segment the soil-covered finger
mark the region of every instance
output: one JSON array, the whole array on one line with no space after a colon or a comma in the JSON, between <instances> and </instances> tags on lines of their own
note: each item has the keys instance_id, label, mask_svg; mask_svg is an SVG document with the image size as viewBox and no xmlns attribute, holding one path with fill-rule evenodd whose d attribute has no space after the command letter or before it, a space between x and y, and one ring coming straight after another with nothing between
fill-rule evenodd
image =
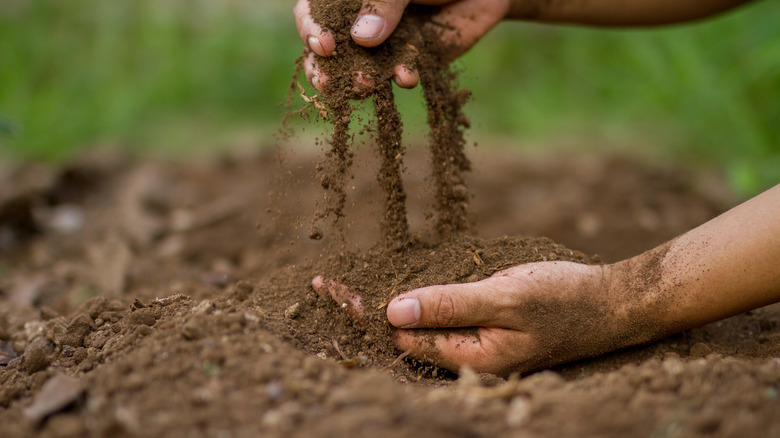
<instances>
[{"instance_id":1,"label":"soil-covered finger","mask_svg":"<svg viewBox=\"0 0 780 438\"><path fill-rule=\"evenodd\" d=\"M304 73L309 83L316 89L321 92L325 91L327 86L328 76L320 71L319 67L316 61L316 55L312 52L307 55L304 60Z\"/></svg>"},{"instance_id":2,"label":"soil-covered finger","mask_svg":"<svg viewBox=\"0 0 780 438\"><path fill-rule=\"evenodd\" d=\"M427 329L419 330L407 329L399 330L396 336L396 344L401 351L410 351L410 356L425 363L429 363L456 372L463 366L467 366L478 372L506 375L513 371L526 371L515 367L518 355L514 352L524 352L531 342L530 337L523 333L499 329L485 328L480 328L475 331L467 331L462 329L438 330Z\"/></svg>"},{"instance_id":3,"label":"soil-covered finger","mask_svg":"<svg viewBox=\"0 0 780 438\"><path fill-rule=\"evenodd\" d=\"M523 291L516 288L520 286L512 277L492 277L479 282L430 286L408 292L393 300L388 306L388 320L394 325L407 328L466 327L488 326L493 327L510 327L515 325L513 318L517 299ZM412 309L416 311L417 321L411 321Z\"/></svg>"},{"instance_id":4,"label":"soil-covered finger","mask_svg":"<svg viewBox=\"0 0 780 438\"><path fill-rule=\"evenodd\" d=\"M335 48L335 42L331 33L323 28L312 19L310 12L310 6L308 0L299 0L294 9L294 14L297 28L304 46L321 56L331 56Z\"/></svg>"},{"instance_id":5,"label":"soil-covered finger","mask_svg":"<svg viewBox=\"0 0 780 438\"><path fill-rule=\"evenodd\" d=\"M316 276L312 281L312 287L319 296L323 298L327 294L343 309L347 311L350 316L356 320L361 320L364 315L364 307L362 301L362 297L358 294L351 292L348 286L334 281L330 279L325 279L321 276Z\"/></svg>"},{"instance_id":6,"label":"soil-covered finger","mask_svg":"<svg viewBox=\"0 0 780 438\"><path fill-rule=\"evenodd\" d=\"M354 41L360 45L366 47L375 47L383 43L396 28L407 5L410 0L367 0L364 3L351 29L351 34Z\"/></svg>"}]
</instances>

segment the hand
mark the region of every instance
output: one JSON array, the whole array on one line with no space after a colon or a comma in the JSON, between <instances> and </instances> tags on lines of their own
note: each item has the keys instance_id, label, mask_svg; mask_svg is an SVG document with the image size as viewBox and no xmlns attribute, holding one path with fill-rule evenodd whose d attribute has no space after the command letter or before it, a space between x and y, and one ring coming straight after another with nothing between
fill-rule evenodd
<instances>
[{"instance_id":1,"label":"hand","mask_svg":"<svg viewBox=\"0 0 780 438\"><path fill-rule=\"evenodd\" d=\"M514 371L531 371L606 352L622 347L647 341L658 336L647 316L642 293L628 293L621 285L626 277L620 273L616 282L612 281L614 265L596 266L565 262L539 262L509 268L479 282L423 287L398 296L386 307L389 323L399 328L395 341L400 351L410 350L412 357L455 371L465 364L477 371L505 375ZM362 314L362 299L343 285L317 277L312 283L318 295L329 293L337 302L347 308L353 318L360 319ZM473 327L479 336L460 330L419 331L415 329L430 328L445 328Z\"/></svg>"},{"instance_id":2,"label":"hand","mask_svg":"<svg viewBox=\"0 0 780 438\"><path fill-rule=\"evenodd\" d=\"M447 26L435 26L444 44L454 48L453 59L466 51L494 26L506 16L510 7L509 0L413 0L411 3L442 6L440 11L432 20ZM374 47L383 43L392 33L400 21L409 0L364 0L362 9L354 23L351 32L352 39L358 44L365 47ZM297 27L304 46L312 51L305 59L304 68L307 79L317 89L322 92L327 78L317 67L315 55L326 57L332 56L335 49L335 40L330 32L316 24L310 15L308 0L298 0L294 10ZM420 80L418 72L409 70L400 65L394 66L393 77L398 85L405 88L414 88ZM365 87L370 86L370 79L361 77L355 81Z\"/></svg>"},{"instance_id":3,"label":"hand","mask_svg":"<svg viewBox=\"0 0 780 438\"><path fill-rule=\"evenodd\" d=\"M402 294L388 305L387 316L391 324L399 328L396 343L400 350L411 350L411 356L454 371L464 364L477 371L505 375L513 371L530 371L598 354L645 340L646 333L630 333L632 324L625 321L629 315L636 315L634 302L611 289L611 266L592 266L566 262L541 262L517 266L497 273L480 282L425 287ZM449 327L477 327L478 337L460 332L442 331L417 333L419 328L445 328Z\"/></svg>"}]
</instances>

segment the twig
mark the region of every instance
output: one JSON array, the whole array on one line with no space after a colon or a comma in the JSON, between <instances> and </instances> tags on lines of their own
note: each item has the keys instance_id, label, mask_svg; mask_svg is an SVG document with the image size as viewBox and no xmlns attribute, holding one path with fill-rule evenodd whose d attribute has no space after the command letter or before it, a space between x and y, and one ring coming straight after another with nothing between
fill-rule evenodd
<instances>
[{"instance_id":1,"label":"twig","mask_svg":"<svg viewBox=\"0 0 780 438\"><path fill-rule=\"evenodd\" d=\"M480 267L484 265L484 263L479 255L477 251L465 250L470 254L471 254L474 261L476 265Z\"/></svg>"},{"instance_id":2,"label":"twig","mask_svg":"<svg viewBox=\"0 0 780 438\"><path fill-rule=\"evenodd\" d=\"M399 365L397 364L411 353L411 350L406 350L406 351L402 353L389 365L383 368L383 371L387 371L392 370L395 366Z\"/></svg>"},{"instance_id":3,"label":"twig","mask_svg":"<svg viewBox=\"0 0 780 438\"><path fill-rule=\"evenodd\" d=\"M349 360L349 358L344 354L340 348L338 343L335 338L332 338L331 340L333 346L340 355L344 361Z\"/></svg>"}]
</instances>

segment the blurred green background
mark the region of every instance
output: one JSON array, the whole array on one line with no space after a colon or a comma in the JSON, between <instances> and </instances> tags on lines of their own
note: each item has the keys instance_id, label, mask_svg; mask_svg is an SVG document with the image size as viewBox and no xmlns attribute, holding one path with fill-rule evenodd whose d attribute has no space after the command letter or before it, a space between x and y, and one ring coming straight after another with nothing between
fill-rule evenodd
<instances>
[{"instance_id":1,"label":"blurred green background","mask_svg":"<svg viewBox=\"0 0 780 438\"><path fill-rule=\"evenodd\" d=\"M292 3L255 0L139 0L125 1L3 0L0 4L0 154L5 157L57 161L94 146L118 145L140 153L163 150L176 155L238 144L270 144L280 120L294 61L302 48L292 21ZM473 100L466 108L475 126L469 138L483 145L512 142L519 145L565 144L597 149L605 144L662 150L678 160L721 166L736 189L746 196L780 182L780 1L762 1L703 23L648 30L604 30L504 22L460 61L463 85L473 90ZM398 91L399 101L411 137L424 134L422 103L418 91Z\"/></svg>"}]
</instances>

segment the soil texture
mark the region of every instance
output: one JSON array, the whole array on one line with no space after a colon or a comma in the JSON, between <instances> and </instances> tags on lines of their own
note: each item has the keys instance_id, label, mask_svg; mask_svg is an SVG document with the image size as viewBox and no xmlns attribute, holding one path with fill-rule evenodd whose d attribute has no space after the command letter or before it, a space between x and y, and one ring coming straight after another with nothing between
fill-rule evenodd
<instances>
[{"instance_id":1,"label":"soil texture","mask_svg":"<svg viewBox=\"0 0 780 438\"><path fill-rule=\"evenodd\" d=\"M382 235L385 195L376 182L375 152L358 150L344 208L344 249L333 250L333 234L311 241L309 222L322 187L314 170L318 157L304 150L283 157L283 171L272 152L234 152L198 164L134 159L107 152L57 168L34 165L0 167L0 424L3 437L206 436L519 436L777 436L780 432L780 307L770 306L651 343L510 380L465 372L459 376L420 366L392 349L382 325L361 327L331 300L319 297L309 286L313 275L328 275L358 287L379 319L382 303L395 294L428 283L474 281L516 262L561 258L596 261L544 238L500 237L507 235L545 236L610 262L647 250L719 214L734 203L719 180L673 166L641 164L627 158L566 155L533 156L483 147L475 159L471 206L478 222L473 236L456 238L437 245L438 234L427 225L426 212L436 195L428 188L427 150L409 148L406 170L409 241L404 258L397 251L372 249ZM342 272L323 272L337 256L352 267Z\"/></svg>"}]
</instances>

